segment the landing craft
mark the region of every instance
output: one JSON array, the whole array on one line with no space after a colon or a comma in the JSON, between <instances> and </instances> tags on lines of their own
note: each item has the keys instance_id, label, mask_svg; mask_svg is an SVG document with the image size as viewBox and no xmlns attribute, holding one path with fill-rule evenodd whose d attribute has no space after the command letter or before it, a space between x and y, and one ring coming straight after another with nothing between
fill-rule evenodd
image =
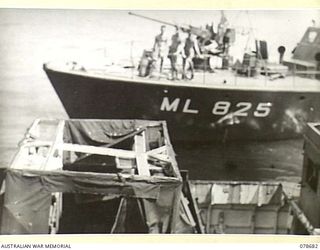
<instances>
[{"instance_id":1,"label":"landing craft","mask_svg":"<svg viewBox=\"0 0 320 250\"><path fill-rule=\"evenodd\" d=\"M257 41L255 51L244 53L242 61L232 62L229 54L224 53L214 56L221 63L214 68L214 73L206 73L202 70L195 71L194 80L169 81L164 75L142 77L127 67L105 67L99 72L75 63L58 64L54 63L44 63L44 69L68 114L72 118L140 119L167 120L170 135L175 145L181 142L190 145L196 145L208 143L215 152L215 156L211 160L213 165L235 166L249 163L254 166L260 165L267 166L288 165L288 151L285 140L301 137L307 122L320 122L320 83L319 79L320 57L320 27L309 27L294 52L291 60L283 60L284 47L279 47L279 64L268 62L267 42L263 41ZM301 161L302 155L294 151L290 156L291 162ZM193 179L198 172L192 170L190 174Z\"/></svg>"}]
</instances>

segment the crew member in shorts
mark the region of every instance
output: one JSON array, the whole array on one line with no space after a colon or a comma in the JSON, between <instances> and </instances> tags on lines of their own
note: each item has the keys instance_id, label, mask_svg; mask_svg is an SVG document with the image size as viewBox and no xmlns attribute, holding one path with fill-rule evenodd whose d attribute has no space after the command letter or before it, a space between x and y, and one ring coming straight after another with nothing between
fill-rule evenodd
<instances>
[{"instance_id":1,"label":"crew member in shorts","mask_svg":"<svg viewBox=\"0 0 320 250\"><path fill-rule=\"evenodd\" d=\"M196 54L198 57L202 57L202 56L199 49L198 42L191 32L189 30L188 35L187 39L186 37L184 48L184 52L185 56L183 62L183 78L186 78L190 80L193 79L194 75L194 67L193 60L192 60L195 56ZM187 76L187 72L190 71L191 75L189 76Z\"/></svg>"},{"instance_id":2,"label":"crew member in shorts","mask_svg":"<svg viewBox=\"0 0 320 250\"><path fill-rule=\"evenodd\" d=\"M180 35L180 31L178 27L176 25L176 30L174 35L172 36L171 40L171 44L169 48L169 52L168 57L170 59L171 65L171 73L172 77L171 78L172 80L176 80L179 79L178 74L179 71L178 66L179 61L182 61L182 59L184 56L184 52L182 44L182 40Z\"/></svg>"},{"instance_id":3,"label":"crew member in shorts","mask_svg":"<svg viewBox=\"0 0 320 250\"><path fill-rule=\"evenodd\" d=\"M166 26L164 25L162 25L160 34L158 34L155 38L154 46L153 47L153 51L155 55L157 60L160 60L160 73L162 73L163 63L165 58L167 57L168 51L167 39L165 35Z\"/></svg>"}]
</instances>

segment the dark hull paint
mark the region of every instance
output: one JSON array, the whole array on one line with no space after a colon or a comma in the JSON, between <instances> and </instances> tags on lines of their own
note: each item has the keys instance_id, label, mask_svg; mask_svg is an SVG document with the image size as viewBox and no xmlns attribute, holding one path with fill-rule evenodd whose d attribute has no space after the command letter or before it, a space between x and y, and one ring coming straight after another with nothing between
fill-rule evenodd
<instances>
[{"instance_id":1,"label":"dark hull paint","mask_svg":"<svg viewBox=\"0 0 320 250\"><path fill-rule=\"evenodd\" d=\"M313 121L320 121L320 106L319 93L311 92L298 93L294 92L258 91L248 90L201 88L192 86L192 81L189 87L182 86L149 84L144 82L129 82L121 80L113 80L103 79L74 74L68 74L44 68L66 111L71 118L126 119L144 119L163 120L167 121L170 137L178 154L178 158L181 168L189 169L192 178L211 179L223 179L260 180L277 178L274 174L284 170L283 176L300 176L300 166L302 162L302 141L288 141L288 148L281 140L300 137L306 122ZM219 101L227 101L233 105L240 102L248 102L252 104L253 110L248 111L248 117L236 117L237 123L229 121L218 123L222 116L212 115L212 106ZM271 111L267 117L257 117L253 116L254 108L260 103L272 103ZM204 153L204 158L193 162L197 157L185 157L192 154L185 146L190 145L193 153L202 147L199 143L211 143L211 148ZM176 111L161 111L160 107L164 97L173 102L176 98L180 98L180 103ZM196 114L183 113L183 104L187 99L191 100L187 108L200 111ZM199 160L205 162L200 176L198 170ZM256 169L259 173L250 171L252 168ZM230 110L235 109L232 105Z\"/></svg>"},{"instance_id":2,"label":"dark hull paint","mask_svg":"<svg viewBox=\"0 0 320 250\"><path fill-rule=\"evenodd\" d=\"M307 122L320 121L320 104L319 93L305 92L306 93L262 91L227 89L199 88L193 87L191 82L190 87L152 84L110 80L63 73L46 69L49 78L69 116L73 118L126 119L143 119L166 120L173 141L185 141L216 142L252 140L277 140L293 138L299 136ZM224 115L212 115L212 109L214 104L219 101L231 102L230 112L237 109L234 105L240 102L247 102L252 104L252 108L247 113L246 117L236 117L237 123L232 123L231 119L219 123L218 121ZM271 111L267 117L254 117L253 112L260 103L272 103ZM181 99L176 111L161 111L160 108L164 97L167 97L171 105L177 97ZM194 110L199 110L198 114L184 113L182 110L187 99L191 100L187 108Z\"/></svg>"}]
</instances>

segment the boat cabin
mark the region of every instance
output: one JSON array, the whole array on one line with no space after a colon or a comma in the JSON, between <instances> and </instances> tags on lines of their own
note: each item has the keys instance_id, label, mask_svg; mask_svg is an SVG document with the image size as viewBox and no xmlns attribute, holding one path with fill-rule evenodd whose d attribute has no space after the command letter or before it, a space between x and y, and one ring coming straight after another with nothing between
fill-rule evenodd
<instances>
[{"instance_id":1,"label":"boat cabin","mask_svg":"<svg viewBox=\"0 0 320 250\"><path fill-rule=\"evenodd\" d=\"M284 62L284 64L289 66L290 69L297 70L305 70L309 71L311 70L316 71L314 70L319 70L320 66L320 27L309 27L305 33L301 40L293 51L293 55L291 59Z\"/></svg>"},{"instance_id":2,"label":"boat cabin","mask_svg":"<svg viewBox=\"0 0 320 250\"><path fill-rule=\"evenodd\" d=\"M318 59L317 56L319 57L320 50L320 28L318 27L309 27L305 33L302 39L298 45L297 46L293 54L293 59L303 60L308 62L313 63L319 62L319 58Z\"/></svg>"},{"instance_id":3,"label":"boat cabin","mask_svg":"<svg viewBox=\"0 0 320 250\"><path fill-rule=\"evenodd\" d=\"M299 202L299 206L304 213L308 222L308 230L302 225L301 221L297 221L295 225L295 232L301 234L309 233L311 232L315 233L320 234L320 123L313 123L308 124L307 129L305 135L304 156L301 187L301 192Z\"/></svg>"}]
</instances>

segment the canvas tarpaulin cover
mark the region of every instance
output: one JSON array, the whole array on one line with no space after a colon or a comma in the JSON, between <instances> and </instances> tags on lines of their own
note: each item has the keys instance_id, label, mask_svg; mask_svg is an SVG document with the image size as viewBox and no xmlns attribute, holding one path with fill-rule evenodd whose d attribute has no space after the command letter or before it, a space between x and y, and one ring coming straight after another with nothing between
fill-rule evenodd
<instances>
[{"instance_id":1,"label":"canvas tarpaulin cover","mask_svg":"<svg viewBox=\"0 0 320 250\"><path fill-rule=\"evenodd\" d=\"M66 171L38 171L8 170L6 178L6 188L2 218L1 234L35 234L48 233L48 219L51 200L51 193L57 192L70 193L88 193L93 194L116 195L123 197L143 198L147 201L146 212L146 223L149 227L149 232L157 232L160 230L163 232L168 232L173 209L173 202L180 189L180 183L175 181L157 180L151 176L148 180L141 180L126 179L121 181L116 177L109 174L85 173ZM164 228L159 229L159 225Z\"/></svg>"},{"instance_id":2,"label":"canvas tarpaulin cover","mask_svg":"<svg viewBox=\"0 0 320 250\"><path fill-rule=\"evenodd\" d=\"M85 194L93 194L114 197L122 197L132 199L143 199L145 222L148 227L148 231L156 233L160 232L165 233L172 232L172 220L174 219L175 205L179 198L181 187L181 180L177 178L161 176L150 176L128 175L104 173L85 172L58 170L50 171L27 169L8 169L6 174L5 185L5 193L1 224L1 234L35 234L48 233L48 220L52 196L54 192ZM148 126L160 126L162 122L156 122L133 120L112 120L108 121L98 120L66 120L63 135L63 141L66 143L95 146L106 146L115 144L120 140L140 131ZM152 133L159 133L159 130L154 130L146 136L150 138L156 138Z\"/></svg>"},{"instance_id":3,"label":"canvas tarpaulin cover","mask_svg":"<svg viewBox=\"0 0 320 250\"><path fill-rule=\"evenodd\" d=\"M95 146L106 145L115 143L122 138L134 133L135 132L144 129L147 125L148 127L155 126L159 126L163 123L155 121L129 120L108 120L108 122L101 120L66 120L65 123L64 137L64 141L83 145L90 145Z\"/></svg>"}]
</instances>

